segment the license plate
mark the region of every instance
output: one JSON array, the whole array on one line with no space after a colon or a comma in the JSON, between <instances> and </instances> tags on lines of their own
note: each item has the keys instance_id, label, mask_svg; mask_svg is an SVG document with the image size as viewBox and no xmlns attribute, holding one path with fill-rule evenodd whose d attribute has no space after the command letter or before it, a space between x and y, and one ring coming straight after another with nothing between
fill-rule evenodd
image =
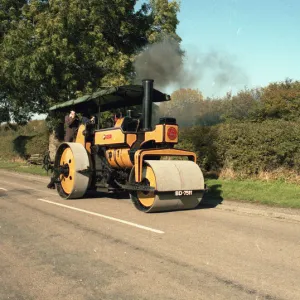
<instances>
[{"instance_id":1,"label":"license plate","mask_svg":"<svg viewBox=\"0 0 300 300\"><path fill-rule=\"evenodd\" d=\"M193 191L189 190L184 190L182 191L175 191L175 196L191 196L193 193Z\"/></svg>"}]
</instances>

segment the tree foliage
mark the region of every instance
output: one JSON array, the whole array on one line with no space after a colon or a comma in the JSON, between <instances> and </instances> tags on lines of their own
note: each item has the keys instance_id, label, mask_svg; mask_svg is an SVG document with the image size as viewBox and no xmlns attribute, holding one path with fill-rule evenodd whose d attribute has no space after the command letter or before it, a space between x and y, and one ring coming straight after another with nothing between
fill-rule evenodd
<instances>
[{"instance_id":1,"label":"tree foliage","mask_svg":"<svg viewBox=\"0 0 300 300\"><path fill-rule=\"evenodd\" d=\"M272 119L273 120L280 119L298 121L300 118L300 81L294 81L287 79L286 81L270 83L267 87L240 90L235 96L228 92L225 97L213 99L207 98L198 105L193 112L196 119L189 118L189 122L185 125L190 126L195 125L210 126L225 122L240 122L244 121L259 122ZM188 99L182 99L181 103L172 102L177 107L173 110L175 113L177 109L186 105L189 106L189 102Z\"/></svg>"},{"instance_id":2,"label":"tree foliage","mask_svg":"<svg viewBox=\"0 0 300 300\"><path fill-rule=\"evenodd\" d=\"M18 23L21 13L21 8L25 5L27 1L25 0L0 0L0 41L9 30L9 29L14 27Z\"/></svg>"},{"instance_id":3,"label":"tree foliage","mask_svg":"<svg viewBox=\"0 0 300 300\"><path fill-rule=\"evenodd\" d=\"M150 0L150 6L152 10L150 16L152 26L150 28L147 33L148 39L150 43L158 42L167 37L179 42L181 41L181 39L176 32L176 28L179 23L177 16L180 8L179 2L175 0L171 1L165 0Z\"/></svg>"},{"instance_id":4,"label":"tree foliage","mask_svg":"<svg viewBox=\"0 0 300 300\"><path fill-rule=\"evenodd\" d=\"M270 84L266 87L262 89L262 94L261 98L262 106L262 117L266 119L267 118L293 120L299 119L300 115L300 81L292 81L291 79L287 79L282 82L275 82Z\"/></svg>"},{"instance_id":5,"label":"tree foliage","mask_svg":"<svg viewBox=\"0 0 300 300\"><path fill-rule=\"evenodd\" d=\"M176 118L179 125L182 126L187 126L192 125L195 121L195 119L203 104L203 97L202 93L198 90L190 89L180 89L172 93L171 97L171 101L160 104L160 114L167 116L172 116Z\"/></svg>"},{"instance_id":6,"label":"tree foliage","mask_svg":"<svg viewBox=\"0 0 300 300\"><path fill-rule=\"evenodd\" d=\"M14 120L19 121L29 119L32 113L41 113L47 111L48 107L58 102L64 101L94 90L103 85L120 85L130 83L134 74L132 65L135 55L150 41L154 40L156 34L164 33L173 34L176 38L177 12L179 7L176 3L160 0L153 1L148 5L144 4L140 10L135 9L136 0L33 0L29 1L5 0L0 0L0 25L2 35L0 35L0 80L0 103L8 108Z\"/></svg>"}]
</instances>

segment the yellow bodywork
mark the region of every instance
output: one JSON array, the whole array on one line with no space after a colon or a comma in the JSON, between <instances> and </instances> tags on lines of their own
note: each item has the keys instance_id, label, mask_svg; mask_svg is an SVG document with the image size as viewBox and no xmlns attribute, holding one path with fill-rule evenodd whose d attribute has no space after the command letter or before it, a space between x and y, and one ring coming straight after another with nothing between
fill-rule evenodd
<instances>
[{"instance_id":1,"label":"yellow bodywork","mask_svg":"<svg viewBox=\"0 0 300 300\"><path fill-rule=\"evenodd\" d=\"M75 142L80 144L84 146L89 153L91 153L91 142L86 142L86 138L85 137L84 132L86 129L86 125L82 124L81 124L78 129L78 131L77 133Z\"/></svg>"},{"instance_id":2,"label":"yellow bodywork","mask_svg":"<svg viewBox=\"0 0 300 300\"><path fill-rule=\"evenodd\" d=\"M98 145L110 145L121 144L125 143L125 135L121 129L122 128L114 128L110 129L100 130L95 133L95 144Z\"/></svg>"},{"instance_id":3,"label":"yellow bodywork","mask_svg":"<svg viewBox=\"0 0 300 300\"><path fill-rule=\"evenodd\" d=\"M133 164L130 155L130 150L138 138L138 133L123 131L122 126L125 118L119 118L114 127L110 128L95 130L94 141L94 145L106 146L107 148L105 155L107 160L111 167L120 169L127 168L132 168L134 165L135 171L135 178L136 182L141 182L143 176L142 172L146 172L151 178L149 171L143 171L143 162L146 156L156 156L160 157L165 156L184 156L196 162L196 157L195 153L188 151L170 148L164 149L141 149L136 151L134 157L134 162ZM143 141L141 143L141 148L146 142L153 141L156 143L163 143L174 144L178 143L178 125L159 124L155 126L154 130L145 132ZM83 145L90 154L91 151L91 143L86 141L84 133L86 129L86 125L80 125L75 142Z\"/></svg>"},{"instance_id":4,"label":"yellow bodywork","mask_svg":"<svg viewBox=\"0 0 300 300\"><path fill-rule=\"evenodd\" d=\"M133 166L132 162L131 162L129 154L130 148L123 148L119 149L110 149L106 151L106 158L110 165L114 168L132 168Z\"/></svg>"},{"instance_id":5,"label":"yellow bodywork","mask_svg":"<svg viewBox=\"0 0 300 300\"><path fill-rule=\"evenodd\" d=\"M129 133L131 134L126 134L126 141L127 145L131 146L130 147L135 143L137 139L137 135L135 134L133 134Z\"/></svg>"},{"instance_id":6,"label":"yellow bodywork","mask_svg":"<svg viewBox=\"0 0 300 300\"><path fill-rule=\"evenodd\" d=\"M78 143L83 144L81 145L85 146L85 135L84 137L83 133L86 128L87 127L83 124L79 126L78 131L77 133L75 142Z\"/></svg>"},{"instance_id":7,"label":"yellow bodywork","mask_svg":"<svg viewBox=\"0 0 300 300\"><path fill-rule=\"evenodd\" d=\"M164 125L156 125L154 130L145 133L145 138L143 143L147 142L148 141L153 140L157 142L158 143L162 143L164 140Z\"/></svg>"}]
</instances>

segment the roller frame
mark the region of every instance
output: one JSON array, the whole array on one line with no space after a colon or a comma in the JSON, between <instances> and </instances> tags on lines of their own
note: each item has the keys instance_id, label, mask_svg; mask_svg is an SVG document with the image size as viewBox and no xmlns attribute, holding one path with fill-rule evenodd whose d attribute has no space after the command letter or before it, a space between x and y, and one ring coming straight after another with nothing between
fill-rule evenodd
<instances>
[{"instance_id":1,"label":"roller frame","mask_svg":"<svg viewBox=\"0 0 300 300\"><path fill-rule=\"evenodd\" d=\"M173 149L167 148L169 149L142 149L135 152L134 160L135 162L135 181L137 182L141 182L142 178L141 176L142 172L143 165L145 160L145 157L154 156L179 156L186 157L191 161L195 162L196 164L196 154L193 152L185 150L177 149Z\"/></svg>"}]
</instances>

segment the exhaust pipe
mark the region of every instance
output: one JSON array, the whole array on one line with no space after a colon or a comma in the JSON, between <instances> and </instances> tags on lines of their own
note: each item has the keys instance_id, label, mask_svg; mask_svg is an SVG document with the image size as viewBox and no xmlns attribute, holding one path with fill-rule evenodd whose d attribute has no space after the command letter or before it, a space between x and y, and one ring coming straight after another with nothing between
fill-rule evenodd
<instances>
[{"instance_id":1,"label":"exhaust pipe","mask_svg":"<svg viewBox=\"0 0 300 300\"><path fill-rule=\"evenodd\" d=\"M150 79L145 79L142 81L143 85L144 92L143 103L142 111L143 119L143 126L142 131L150 131L153 129L151 128L152 122L152 111L153 91L153 86L154 80Z\"/></svg>"}]
</instances>

